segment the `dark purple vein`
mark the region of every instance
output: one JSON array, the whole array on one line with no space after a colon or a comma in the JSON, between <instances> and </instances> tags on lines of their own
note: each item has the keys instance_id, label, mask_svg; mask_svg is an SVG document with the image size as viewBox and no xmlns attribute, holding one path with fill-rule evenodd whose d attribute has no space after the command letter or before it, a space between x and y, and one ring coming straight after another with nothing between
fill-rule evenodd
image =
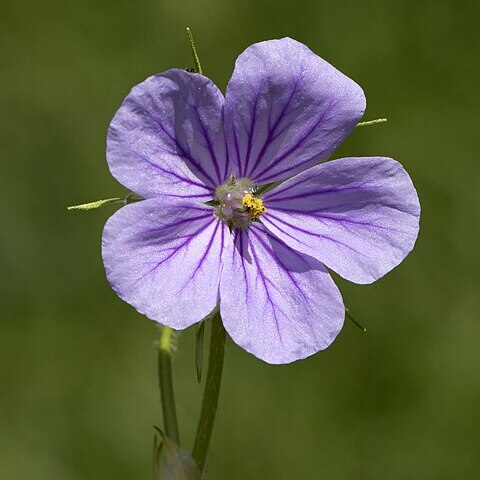
<instances>
[{"instance_id":1,"label":"dark purple vein","mask_svg":"<svg viewBox=\"0 0 480 480\"><path fill-rule=\"evenodd\" d=\"M135 286L142 280L153 272L157 270L160 266L171 258L178 253L181 249L187 245L198 235L208 228L211 224L213 220L212 221L204 225L189 236L188 236L186 240L178 246L172 247L174 251L161 260L152 268L136 280L131 286Z\"/></svg>"},{"instance_id":2,"label":"dark purple vein","mask_svg":"<svg viewBox=\"0 0 480 480\"><path fill-rule=\"evenodd\" d=\"M141 231L141 237L153 235L156 233L161 233L173 227L177 227L183 224L193 222L207 218L212 216L211 211L204 214L196 217L191 217L180 220L177 220L169 224L158 227L145 230Z\"/></svg>"},{"instance_id":3,"label":"dark purple vein","mask_svg":"<svg viewBox=\"0 0 480 480\"><path fill-rule=\"evenodd\" d=\"M159 170L167 175L171 175L179 180L190 184L196 186L203 188L209 192L213 192L213 189L203 183L192 181L191 179L182 176L172 171L162 167L158 164L151 161L146 157L144 155L137 152L132 152L137 155L138 155L141 160L145 162L153 168Z\"/></svg>"},{"instance_id":4,"label":"dark purple vein","mask_svg":"<svg viewBox=\"0 0 480 480\"><path fill-rule=\"evenodd\" d=\"M316 237L330 241L343 246L348 249L353 251L359 255L366 257L368 256L358 251L349 245L339 240L334 239L328 235L311 232L312 231L297 226L289 223L284 220L274 216L270 212L270 216L274 218L279 222L285 225L295 231L303 233L310 236ZM293 235L289 235L291 238L308 247L309 245L304 243L294 236ZM271 222L275 227L280 229L278 226Z\"/></svg>"},{"instance_id":5,"label":"dark purple vein","mask_svg":"<svg viewBox=\"0 0 480 480\"><path fill-rule=\"evenodd\" d=\"M200 163L193 159L192 155L188 155L184 148L180 144L177 138L173 136L153 114L144 107L140 105L140 109L142 111L153 121L170 140L177 149L179 151L179 155L182 156L190 162L214 187L215 183L211 177L203 168ZM137 105L139 105L138 103L134 102Z\"/></svg>"},{"instance_id":6,"label":"dark purple vein","mask_svg":"<svg viewBox=\"0 0 480 480\"><path fill-rule=\"evenodd\" d=\"M245 264L246 260L244 254L244 238L247 234L241 230L236 232L236 238L239 238L239 247L240 261L242 266L245 283L246 290L245 293L246 298L248 298L249 292L249 287L248 276Z\"/></svg>"},{"instance_id":7,"label":"dark purple vein","mask_svg":"<svg viewBox=\"0 0 480 480\"><path fill-rule=\"evenodd\" d=\"M215 236L216 238L216 233L220 225L220 221L217 221L217 223L208 243L206 250L201 257L197 266L185 283L181 288L178 293L182 292L196 275L204 263L211 249L214 242Z\"/></svg>"},{"instance_id":8,"label":"dark purple vein","mask_svg":"<svg viewBox=\"0 0 480 480\"><path fill-rule=\"evenodd\" d=\"M282 197L278 197L276 196L282 194L293 186L289 186L277 192L274 191L271 197L268 197L268 203L294 200L295 199L303 199L311 197L320 196L331 193L343 192L359 190L368 191L368 188L376 188L376 185L370 185L366 182L363 182L352 185L338 186L334 186L327 189L321 190L314 190L293 195ZM306 180L302 178L303 179L299 181L294 185L296 186Z\"/></svg>"},{"instance_id":9,"label":"dark purple vein","mask_svg":"<svg viewBox=\"0 0 480 480\"><path fill-rule=\"evenodd\" d=\"M296 79L291 93L287 101L283 107L272 128L269 124L269 129L267 137L260 152L259 153L252 167L251 172L255 170L263 158L269 145L279 136L276 134L276 130L280 122L284 117L286 111L288 107L289 107L294 96L297 92L299 83L303 76L303 66L302 68L302 72L298 75ZM246 172L244 173L247 175L250 173Z\"/></svg>"},{"instance_id":10,"label":"dark purple vein","mask_svg":"<svg viewBox=\"0 0 480 480\"><path fill-rule=\"evenodd\" d=\"M250 130L248 136L248 142L245 163L241 171L241 175L244 176L246 175L253 145L253 139L254 131L257 119L258 102L264 86L265 81L263 78L259 88L259 89L255 97L253 108L253 117L250 126Z\"/></svg>"},{"instance_id":11,"label":"dark purple vein","mask_svg":"<svg viewBox=\"0 0 480 480\"><path fill-rule=\"evenodd\" d=\"M217 175L217 184L221 183L222 179L221 177L220 168L212 143L211 139L207 130L201 118L197 107L193 107L201 127L203 135L207 143L207 148L208 150Z\"/></svg>"},{"instance_id":12,"label":"dark purple vein","mask_svg":"<svg viewBox=\"0 0 480 480\"><path fill-rule=\"evenodd\" d=\"M266 294L268 303L270 303L271 309L277 332L281 345L285 349L283 338L280 329L279 322L277 316L277 309L287 318L288 318L282 310L281 308L275 305L271 297L269 289L267 285L267 279L258 259L256 249L254 246L254 242L250 242L250 246L252 251L252 257L255 263ZM255 235L257 238L258 240L258 235ZM251 230L251 231L253 235L253 230Z\"/></svg>"},{"instance_id":13,"label":"dark purple vein","mask_svg":"<svg viewBox=\"0 0 480 480\"><path fill-rule=\"evenodd\" d=\"M324 111L322 113L317 121L313 125L309 130L288 149L278 157L274 159L260 172L254 175L254 170L252 170L250 174L256 178L263 181L270 177L275 176L284 172L282 171L276 173L276 174L268 176L262 179L262 175L268 171L274 166L277 165L299 148L306 142L321 123L324 119L327 114L331 111L332 107L332 100L329 100ZM295 165L295 169L296 168L305 162L301 162L299 165ZM287 171L291 169L291 166L283 170ZM320 155L317 152L316 156Z\"/></svg>"}]
</instances>

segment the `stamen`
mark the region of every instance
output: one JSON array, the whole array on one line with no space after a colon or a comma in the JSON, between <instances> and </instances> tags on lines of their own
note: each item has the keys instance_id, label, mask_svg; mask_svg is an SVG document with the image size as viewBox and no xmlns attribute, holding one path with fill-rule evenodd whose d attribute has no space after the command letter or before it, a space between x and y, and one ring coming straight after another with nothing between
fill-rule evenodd
<instances>
[{"instance_id":1,"label":"stamen","mask_svg":"<svg viewBox=\"0 0 480 480\"><path fill-rule=\"evenodd\" d=\"M261 199L253 196L251 193L246 193L243 198L242 201L245 211L250 219L256 219L262 215L266 212L266 210Z\"/></svg>"}]
</instances>

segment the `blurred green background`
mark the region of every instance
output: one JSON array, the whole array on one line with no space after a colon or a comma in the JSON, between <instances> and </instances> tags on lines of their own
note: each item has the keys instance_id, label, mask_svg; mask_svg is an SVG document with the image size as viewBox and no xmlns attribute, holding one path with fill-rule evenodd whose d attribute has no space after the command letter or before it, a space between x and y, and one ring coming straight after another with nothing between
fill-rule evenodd
<instances>
[{"instance_id":1,"label":"blurred green background","mask_svg":"<svg viewBox=\"0 0 480 480\"><path fill-rule=\"evenodd\" d=\"M100 254L101 228L113 209L67 214L65 206L126 193L109 174L104 158L106 127L129 89L151 74L171 68L193 66L183 27L192 26L206 73L224 90L238 54L255 41L286 36L298 39L357 81L365 90L369 103L365 119L387 116L390 123L356 130L336 155L389 155L401 161L414 179L422 205L421 233L414 252L394 271L373 285L360 287L338 279L347 306L369 330L365 335L348 321L332 348L290 366L268 366L228 341L222 398L211 450L211 479L471 479L480 478L480 352L479 161L478 26L479 2L462 0L410 1L299 0L291 1L106 0L2 2L0 13L0 253L1 257L0 390L0 477L5 480L150 479L153 425L162 423L156 381L155 326L117 298L105 280ZM202 391L195 381L192 331L182 334L175 365L177 399L184 444L191 446Z\"/></svg>"}]
</instances>

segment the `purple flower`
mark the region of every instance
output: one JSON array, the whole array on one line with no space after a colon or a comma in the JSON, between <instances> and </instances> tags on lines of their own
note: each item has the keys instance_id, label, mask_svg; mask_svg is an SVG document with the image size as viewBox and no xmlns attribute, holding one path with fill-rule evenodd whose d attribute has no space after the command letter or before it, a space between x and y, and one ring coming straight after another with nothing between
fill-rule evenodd
<instances>
[{"instance_id":1,"label":"purple flower","mask_svg":"<svg viewBox=\"0 0 480 480\"><path fill-rule=\"evenodd\" d=\"M209 79L201 75L173 69L149 78L132 89L110 124L107 142L107 158L112 175L127 188L144 197L143 201L123 207L108 220L103 233L103 256L107 277L116 293L148 318L180 330L204 319L218 304L224 325L233 340L247 351L269 363L288 363L308 356L329 346L343 326L344 304L326 266L350 281L363 284L373 282L398 265L412 249L418 233L420 208L416 191L407 173L397 161L383 157L344 158L321 164L350 133L364 113L366 103L362 88L299 42L287 38L254 44L238 57L225 97ZM258 185L283 181L262 196L255 193Z\"/></svg>"}]
</instances>

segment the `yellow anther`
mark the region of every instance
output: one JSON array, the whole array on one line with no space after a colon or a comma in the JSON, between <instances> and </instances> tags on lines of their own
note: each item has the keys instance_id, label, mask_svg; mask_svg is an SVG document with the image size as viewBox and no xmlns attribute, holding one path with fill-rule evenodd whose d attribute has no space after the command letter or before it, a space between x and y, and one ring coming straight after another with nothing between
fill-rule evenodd
<instances>
[{"instance_id":1,"label":"yellow anther","mask_svg":"<svg viewBox=\"0 0 480 480\"><path fill-rule=\"evenodd\" d=\"M254 197L251 193L246 193L243 198L242 201L243 206L249 218L254 219L259 217L266 212L262 199Z\"/></svg>"}]
</instances>

